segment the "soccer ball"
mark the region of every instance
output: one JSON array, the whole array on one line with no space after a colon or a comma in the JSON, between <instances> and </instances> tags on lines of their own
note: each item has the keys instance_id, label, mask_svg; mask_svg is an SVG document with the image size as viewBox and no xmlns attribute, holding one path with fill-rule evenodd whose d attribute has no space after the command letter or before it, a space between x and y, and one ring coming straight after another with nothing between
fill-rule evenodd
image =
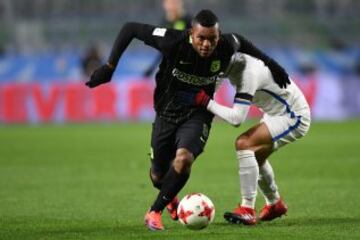
<instances>
[{"instance_id":1,"label":"soccer ball","mask_svg":"<svg viewBox=\"0 0 360 240\"><path fill-rule=\"evenodd\" d=\"M206 227L213 221L215 214L215 208L212 202L208 197L203 194L199 193L193 193L185 196L180 202L178 206L177 212L180 223L184 225L190 229L197 230L202 229Z\"/></svg>"}]
</instances>

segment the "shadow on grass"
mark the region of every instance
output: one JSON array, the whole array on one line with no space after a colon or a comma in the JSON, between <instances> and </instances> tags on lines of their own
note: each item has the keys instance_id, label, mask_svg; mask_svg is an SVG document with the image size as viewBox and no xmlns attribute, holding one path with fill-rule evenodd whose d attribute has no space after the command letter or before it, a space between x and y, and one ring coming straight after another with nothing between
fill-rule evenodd
<instances>
[{"instance_id":1,"label":"shadow on grass","mask_svg":"<svg viewBox=\"0 0 360 240\"><path fill-rule=\"evenodd\" d=\"M132 233L136 233L143 232L146 230L144 226L140 224L138 225L118 225L106 224L99 226L95 226L88 224L87 225L77 226L65 226L60 228L43 230L38 232L39 234L50 235L74 234L95 235L132 235Z\"/></svg>"},{"instance_id":2,"label":"shadow on grass","mask_svg":"<svg viewBox=\"0 0 360 240\"><path fill-rule=\"evenodd\" d=\"M192 239L194 236L197 239L225 239L223 238L233 239L240 234L243 237L252 237L267 236L270 232L279 236L291 236L295 228L296 229L308 228L310 232L317 229L341 229L345 230L356 229L360 224L360 218L354 218L338 217L334 218L316 217L304 217L302 218L289 218L277 219L271 222L260 222L258 225L250 227L242 225L232 224L225 222L216 222L206 229L199 231L195 231L187 230L179 224L173 223L168 225L165 231L156 232L152 232L148 230L141 224L113 222L59 222L55 222L47 223L23 229L13 229L6 235L12 239L100 239Z\"/></svg>"},{"instance_id":3,"label":"shadow on grass","mask_svg":"<svg viewBox=\"0 0 360 240\"><path fill-rule=\"evenodd\" d=\"M260 222L255 226L260 227L284 227L299 226L304 227L309 226L313 227L316 226L320 227L322 226L326 227L334 225L338 226L343 225L355 225L360 226L360 217L337 217L332 218L324 217L292 218L288 218L284 217L286 218L277 219L273 221L269 222ZM240 225L236 224L230 224L226 222L215 223L215 225L222 226L222 227L226 226L233 227L248 227L241 224ZM254 227L253 225L249 228Z\"/></svg>"},{"instance_id":4,"label":"shadow on grass","mask_svg":"<svg viewBox=\"0 0 360 240\"><path fill-rule=\"evenodd\" d=\"M311 217L296 218L280 220L278 220L278 222L282 222L281 226L329 226L334 225L338 226L343 225L360 225L360 217L335 217L331 218L327 217L313 217L309 216ZM280 223L276 225L280 226ZM278 223L276 222L274 221L274 223Z\"/></svg>"}]
</instances>

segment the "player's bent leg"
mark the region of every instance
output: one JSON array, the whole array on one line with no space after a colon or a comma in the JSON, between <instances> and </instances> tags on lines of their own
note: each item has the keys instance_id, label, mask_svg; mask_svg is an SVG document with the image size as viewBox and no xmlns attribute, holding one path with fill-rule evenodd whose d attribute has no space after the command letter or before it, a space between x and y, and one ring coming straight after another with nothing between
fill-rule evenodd
<instances>
[{"instance_id":1,"label":"player's bent leg","mask_svg":"<svg viewBox=\"0 0 360 240\"><path fill-rule=\"evenodd\" d=\"M237 138L235 142L235 146L236 150L250 150L254 151L259 166L261 166L268 157L273 151L273 144L271 135L267 126L265 123L259 123L242 134Z\"/></svg>"},{"instance_id":2,"label":"player's bent leg","mask_svg":"<svg viewBox=\"0 0 360 240\"><path fill-rule=\"evenodd\" d=\"M277 186L276 187L275 179L272 167L267 160L260 168L260 176L258 181L258 185L263 194L265 198L266 204L261 210L259 215L259 219L263 221L270 221L281 216L286 214L288 209L285 203L280 197Z\"/></svg>"},{"instance_id":3,"label":"player's bent leg","mask_svg":"<svg viewBox=\"0 0 360 240\"><path fill-rule=\"evenodd\" d=\"M247 225L252 225L256 224L255 204L257 192L257 182L259 175L259 171L258 162L255 156L255 152L262 151L271 153L271 148L272 146L270 134L264 124L258 124L247 131L238 137L235 143L235 145L237 152L237 156L239 163L240 189L242 200L241 205L231 212L226 212L223 217L228 221L234 223L239 223Z\"/></svg>"},{"instance_id":4,"label":"player's bent leg","mask_svg":"<svg viewBox=\"0 0 360 240\"><path fill-rule=\"evenodd\" d=\"M281 198L279 193L278 188L275 182L275 177L274 172L271 165L267 159L270 155L268 151L259 150L256 154L256 156L259 160L259 162L263 162L263 164L259 166L259 173L258 185L265 198L266 204L261 210L259 215L259 219L263 221L270 221L281 216L286 214L288 209L286 205ZM278 136L282 135L288 131L294 123L294 119L290 119L286 116L272 117L266 116L268 117L264 117L263 122L268 129L271 134L273 145L273 149L279 148L292 140L292 135L289 136L283 135L288 139L280 144L276 141L274 141Z\"/></svg>"},{"instance_id":5,"label":"player's bent leg","mask_svg":"<svg viewBox=\"0 0 360 240\"><path fill-rule=\"evenodd\" d=\"M173 220L178 220L177 211L177 209L179 204L179 200L177 196L175 196L172 200L166 207L166 208L170 215ZM160 190L162 185L163 176L160 175L156 173L150 169L150 178L152 182L154 187Z\"/></svg>"},{"instance_id":6,"label":"player's bent leg","mask_svg":"<svg viewBox=\"0 0 360 240\"><path fill-rule=\"evenodd\" d=\"M262 121L266 126L271 134L273 145L273 150L276 150L303 137L308 132L310 124L310 115L308 111L304 111L301 115L294 117L285 115L283 116L270 116L265 114ZM281 198L276 185L273 170L269 162L265 161L263 165L260 166L260 177L258 183L259 187L263 193L266 201L265 205L262 209L259 216L260 220L265 221L270 221L281 216L286 214L288 210L287 206ZM269 156L263 155L261 152L256 154L257 158L265 159Z\"/></svg>"},{"instance_id":7,"label":"player's bent leg","mask_svg":"<svg viewBox=\"0 0 360 240\"><path fill-rule=\"evenodd\" d=\"M170 215L171 219L175 221L178 220L177 209L179 204L179 200L177 196L176 195L173 199L166 207L167 210ZM150 168L150 178L152 182L154 187L160 190L162 185L162 175L161 177L152 172Z\"/></svg>"},{"instance_id":8,"label":"player's bent leg","mask_svg":"<svg viewBox=\"0 0 360 240\"><path fill-rule=\"evenodd\" d=\"M189 177L191 169L191 166L194 160L193 154L185 148L181 148L176 151L176 156L171 167L164 177L162 186L157 198L151 208L150 212L160 213L160 217L163 210L168 204L172 202L178 193L183 187L187 181ZM148 224L146 225L150 228Z\"/></svg>"},{"instance_id":9,"label":"player's bent leg","mask_svg":"<svg viewBox=\"0 0 360 240\"><path fill-rule=\"evenodd\" d=\"M180 174L182 173L183 174L187 173L190 174L192 164L194 160L194 156L192 152L191 152L185 148L179 148L176 152L176 156L174 161L173 162L173 166L175 171Z\"/></svg>"},{"instance_id":10,"label":"player's bent leg","mask_svg":"<svg viewBox=\"0 0 360 240\"><path fill-rule=\"evenodd\" d=\"M268 148L263 148L258 150L255 154L259 163L264 163L261 165L259 164L259 173L258 186L262 193L264 197L266 202L265 206L261 210L259 215L259 219L263 221L267 220L268 221L283 216L287 211L287 207L285 203L281 199L275 180L275 176L272 168L268 160L266 160L272 152L272 150Z\"/></svg>"},{"instance_id":11,"label":"player's bent leg","mask_svg":"<svg viewBox=\"0 0 360 240\"><path fill-rule=\"evenodd\" d=\"M150 170L149 174L150 178L150 179L154 187L160 190L161 189L163 176L162 176L159 174L158 174L151 169Z\"/></svg>"},{"instance_id":12,"label":"player's bent leg","mask_svg":"<svg viewBox=\"0 0 360 240\"><path fill-rule=\"evenodd\" d=\"M250 150L237 150L237 156L239 164L240 187L242 197L242 201L241 206L253 209L255 208L255 203L257 192L257 181L259 173L258 165L256 161L254 152Z\"/></svg>"},{"instance_id":13,"label":"player's bent leg","mask_svg":"<svg viewBox=\"0 0 360 240\"><path fill-rule=\"evenodd\" d=\"M280 198L279 191L278 193L278 188L275 182L275 176L272 168L268 160L263 165L259 167L259 173L258 185L265 198L266 204L269 205L275 204Z\"/></svg>"},{"instance_id":14,"label":"player's bent leg","mask_svg":"<svg viewBox=\"0 0 360 240\"><path fill-rule=\"evenodd\" d=\"M309 129L310 125L310 118L305 114L301 116L291 117L286 115L284 116L269 116L266 113L261 121L266 125L268 129L271 134L273 145L273 149L274 151L288 144L296 141L306 135Z\"/></svg>"},{"instance_id":15,"label":"player's bent leg","mask_svg":"<svg viewBox=\"0 0 360 240\"><path fill-rule=\"evenodd\" d=\"M176 172L181 173L181 172L186 173L190 173L192 164L194 160L193 154L185 148L182 148L177 150L176 157L173 163ZM170 215L173 220L178 220L177 209L179 204L179 200L176 195L172 200L166 207Z\"/></svg>"}]
</instances>

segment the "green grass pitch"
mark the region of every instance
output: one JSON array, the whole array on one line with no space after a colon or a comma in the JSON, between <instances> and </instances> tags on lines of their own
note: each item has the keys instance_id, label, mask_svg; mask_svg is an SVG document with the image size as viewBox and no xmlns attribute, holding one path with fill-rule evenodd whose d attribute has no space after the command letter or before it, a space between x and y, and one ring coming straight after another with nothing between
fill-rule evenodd
<instances>
[{"instance_id":1,"label":"green grass pitch","mask_svg":"<svg viewBox=\"0 0 360 240\"><path fill-rule=\"evenodd\" d=\"M202 192L209 196L215 204L216 212L214 223L206 229L199 231L188 230L176 222L172 222L166 212L163 218L166 230L162 232L150 232L143 225L143 217L157 193L153 188L148 178L149 160L148 155L151 123L133 124L88 124L29 126L0 126L0 239L180 239L317 239L360 239L360 121L349 121L340 123L313 123L311 130L305 138L278 151L271 158L280 192L289 206L289 211L286 217L252 227L227 224L222 217L223 212L234 208L239 200L238 166L233 148L235 137L251 125L246 124L236 129L223 123L214 123L205 152L195 162L189 182L181 192L180 197L190 192ZM257 210L261 208L264 202L259 192L257 204Z\"/></svg>"}]
</instances>

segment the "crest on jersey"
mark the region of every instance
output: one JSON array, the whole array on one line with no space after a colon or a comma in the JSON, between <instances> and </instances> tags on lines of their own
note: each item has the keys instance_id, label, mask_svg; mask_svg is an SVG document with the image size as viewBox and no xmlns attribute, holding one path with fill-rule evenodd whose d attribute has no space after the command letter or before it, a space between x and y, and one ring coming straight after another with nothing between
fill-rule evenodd
<instances>
[{"instance_id":1,"label":"crest on jersey","mask_svg":"<svg viewBox=\"0 0 360 240\"><path fill-rule=\"evenodd\" d=\"M214 73L215 72L219 71L221 66L221 61L219 60L216 60L212 61L210 69L210 71Z\"/></svg>"}]
</instances>

